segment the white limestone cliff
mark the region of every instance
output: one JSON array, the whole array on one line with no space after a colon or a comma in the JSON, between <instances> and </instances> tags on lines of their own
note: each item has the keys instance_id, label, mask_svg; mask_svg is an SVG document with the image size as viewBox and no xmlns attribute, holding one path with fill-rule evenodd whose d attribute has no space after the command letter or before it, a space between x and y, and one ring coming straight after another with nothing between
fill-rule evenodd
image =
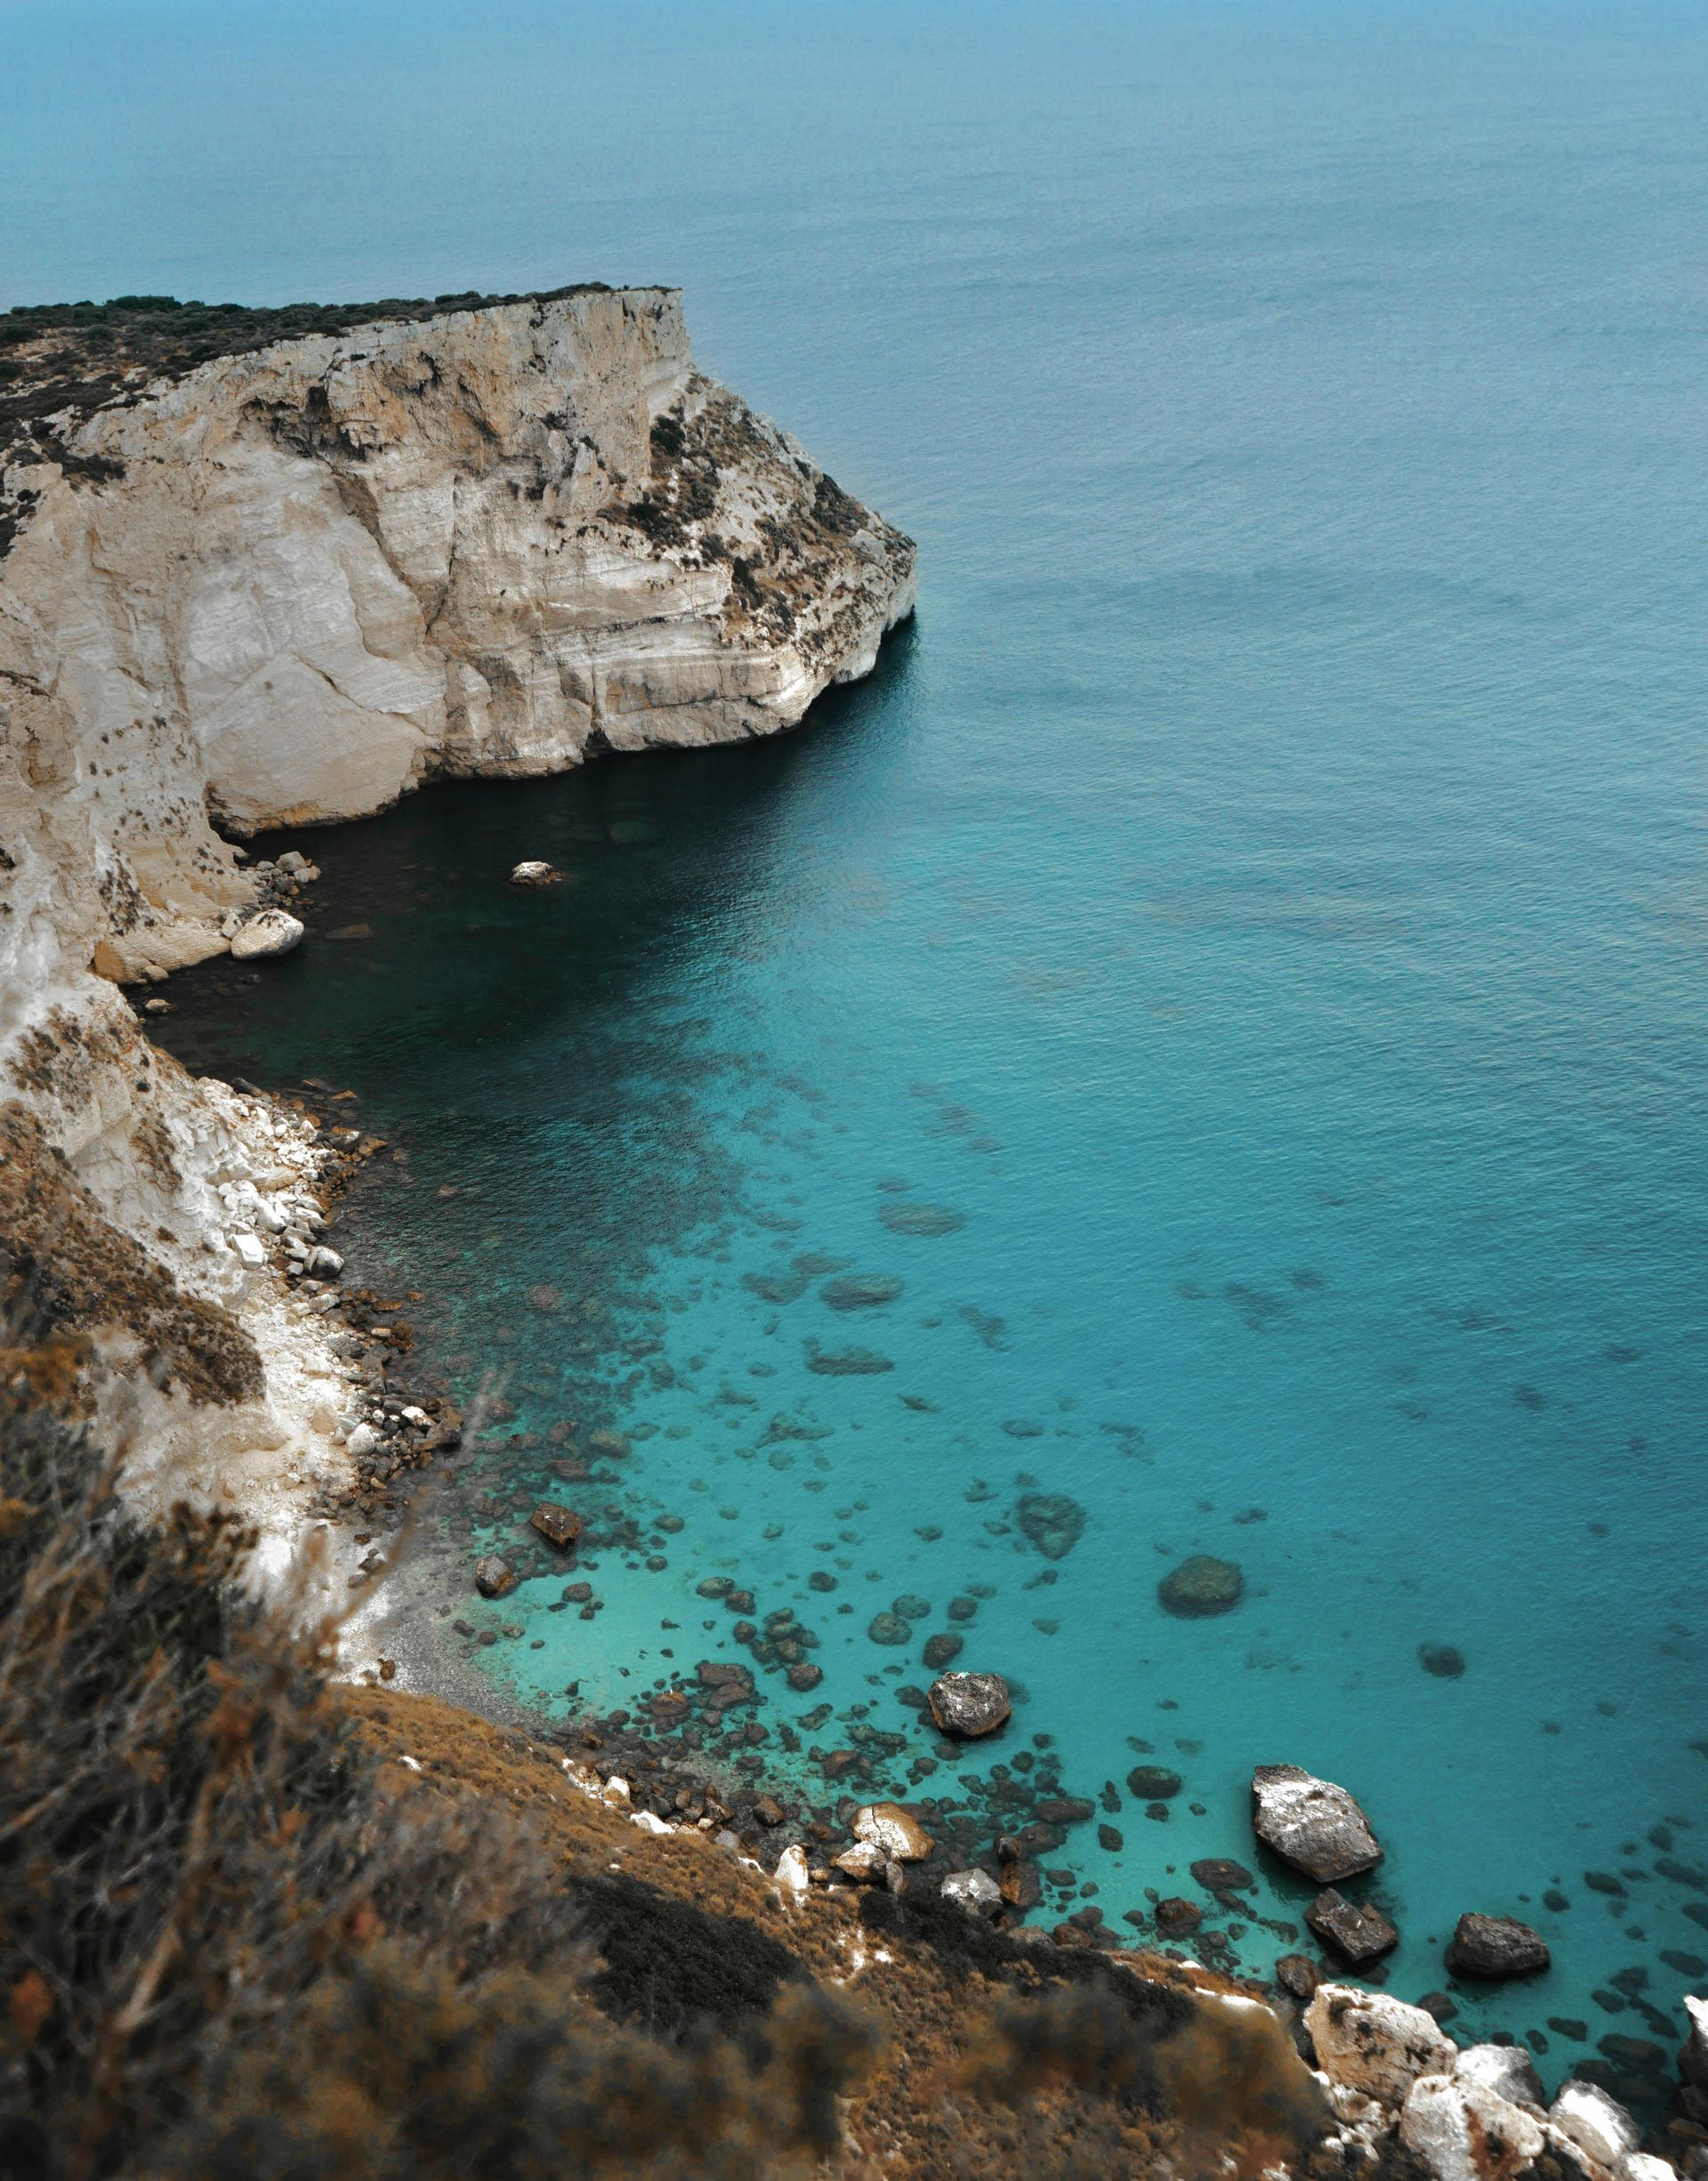
<instances>
[{"instance_id":1,"label":"white limestone cliff","mask_svg":"<svg viewBox=\"0 0 1708 2181\"><path fill-rule=\"evenodd\" d=\"M118 982L153 979L222 949L258 897L231 835L379 811L439 773L540 775L609 751L736 740L792 727L826 685L869 672L882 637L914 605L913 545L842 492L789 437L695 369L674 291L586 289L295 336L154 378L135 371L0 443L0 1095L41 1127L12 1150L42 1191L93 1189L100 1213L182 1296L227 1311L262 1359L259 1386L216 1400L150 1387L149 1458L181 1442L184 1477L253 1510L261 1471L325 1472L340 1459L332 1360L316 1324L291 1316L275 1272L234 1253L227 1191L251 1191L246 1217L263 1243L313 1176L313 1150L263 1104L199 1086L147 1046ZM0 1274L15 1288L50 1274L0 1232ZM135 1329L121 1321L112 1335L144 1377Z\"/></svg>"}]
</instances>

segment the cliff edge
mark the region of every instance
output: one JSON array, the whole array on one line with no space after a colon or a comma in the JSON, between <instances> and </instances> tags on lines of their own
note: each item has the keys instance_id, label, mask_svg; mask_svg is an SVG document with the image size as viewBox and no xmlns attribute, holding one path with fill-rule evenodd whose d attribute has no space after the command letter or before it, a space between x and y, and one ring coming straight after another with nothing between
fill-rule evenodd
<instances>
[{"instance_id":1,"label":"cliff edge","mask_svg":"<svg viewBox=\"0 0 1708 2181\"><path fill-rule=\"evenodd\" d=\"M87 1337L106 1359L138 1469L291 1531L290 1492L337 1467L354 1414L322 1320L284 1288L278 1261L315 1241L313 1131L264 1103L194 1080L149 1046L119 990L222 950L263 898L230 837L266 827L368 815L441 773L525 776L563 770L602 752L731 741L791 727L827 684L863 675L915 597L913 544L842 491L790 437L694 368L675 291L580 287L542 295L343 310L214 311L145 297L0 316L0 1301ZM76 1236L77 1278L54 1238Z\"/></svg>"}]
</instances>

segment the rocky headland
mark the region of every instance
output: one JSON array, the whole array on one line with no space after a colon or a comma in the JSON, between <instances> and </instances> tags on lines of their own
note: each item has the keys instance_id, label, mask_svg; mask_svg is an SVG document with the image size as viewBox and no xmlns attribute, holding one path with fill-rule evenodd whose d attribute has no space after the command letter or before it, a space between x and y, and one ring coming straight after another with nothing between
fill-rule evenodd
<instances>
[{"instance_id":1,"label":"rocky headland","mask_svg":"<svg viewBox=\"0 0 1708 2181\"><path fill-rule=\"evenodd\" d=\"M793 727L826 685L866 674L915 596L911 542L850 497L783 432L695 369L673 291L586 289L336 311L188 312L150 298L0 318L0 1251L11 1374L28 1376L32 1345L77 1360L76 1382L42 1388L125 1450L127 1490L153 1515L182 1500L256 1528L262 1581L284 1579L310 1523L380 1502L399 1475L458 1437L455 1411L389 1368L409 1346L399 1304L342 1294L342 1260L322 1239L334 1191L381 1146L342 1119L334 1089L289 1102L188 1073L145 1034L153 987L218 952L259 963L302 940L313 869L300 854L254 866L240 841L261 829L371 814L443 774L542 775L615 751L730 741ZM1121 2121L1108 2145L1134 2169L1216 2162L1241 2138L1241 2169L1455 2181L1708 2181L1708 2049L1696 2008L1665 2161L1603 2085L1575 2078L1548 2104L1521 2049L1454 2044L1434 2011L1332 1980L1323 1961L1287 1954L1268 1988L1222 1973L1198 1902L1153 1897L1126 1940L1086 1906L1045 1930L1021 1920L1044 1896L1040 1862L1122 1800L1067 1796L1046 1765L1035 1792L1000 1767L987 1806L844 1796L822 1806L687 1768L663 1734L689 1714L713 1736L755 1700L750 1669L715 1660L624 1736L589 1720L549 1743L383 1685L344 1692L393 1789L523 1808L587 1881L620 1868L664 1896L760 1929L809 1974L860 1996L889 2022L898 2059L847 2112L842 2171L995 2170L1013 2143L942 2095L980 2034L968 1995L1094 1996L1168 2046L1166 2127ZM1376 1869L1383 1851L1349 1794L1286 1765L1254 1775L1254 1839L1325 1889L1305 1916L1330 1958L1358 1969L1395 1943L1378 1904L1337 1890ZM963 1743L1001 1733L1011 1691L995 1672L948 1670L917 1695L920 1718ZM1456 1932L1449 1973L1496 1978L1545 1971L1546 1943L1524 1925L1470 1912ZM1233 1611L1244 1583L1233 1564L1196 1558L1164 1579L1163 1609L1192 1619ZM809 1692L819 1672L781 1612L740 1623L757 1663ZM1031 1493L1016 1521L1048 1562L1073 1549L1084 1512L1060 1494ZM529 1515L530 1550L571 1555L584 1517L551 1499ZM1191 1866L1205 1898L1245 1915L1251 1873L1225 1862ZM1140 1765L1128 1795L1164 1816L1180 1776ZM501 1599L519 1578L496 1555L471 1571L483 1595ZM872 1640L908 1642L915 1602L898 1597ZM854 1313L890 1296L845 1280L826 1299ZM888 1368L853 1348L818 1354L815 1369ZM825 1775L861 1789L864 1752L848 1749ZM552 885L550 866L520 865L516 884Z\"/></svg>"},{"instance_id":2,"label":"rocky headland","mask_svg":"<svg viewBox=\"0 0 1708 2181\"><path fill-rule=\"evenodd\" d=\"M334 1114L318 1115L190 1076L146 1039L133 999L172 971L224 950L257 959L295 943L295 871L250 871L240 838L266 827L368 815L441 774L543 775L612 751L731 741L793 727L827 684L863 675L915 597L912 543L842 490L789 436L695 368L675 291L582 287L538 295L279 311L212 311L145 297L0 316L0 1066L8 1301L88 1340L85 1399L129 1447L133 1490L159 1506L178 1496L229 1507L264 1531L263 1566L278 1571L317 1493L350 1475L362 1410L331 1333L316 1253Z\"/></svg>"}]
</instances>

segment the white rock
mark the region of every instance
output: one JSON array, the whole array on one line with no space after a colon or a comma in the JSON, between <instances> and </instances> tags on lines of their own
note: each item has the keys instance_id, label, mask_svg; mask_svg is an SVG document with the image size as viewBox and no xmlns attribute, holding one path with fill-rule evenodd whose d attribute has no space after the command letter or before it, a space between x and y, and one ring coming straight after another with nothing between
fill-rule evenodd
<instances>
[{"instance_id":1,"label":"white rock","mask_svg":"<svg viewBox=\"0 0 1708 2181\"><path fill-rule=\"evenodd\" d=\"M1447 2074L1454 2066L1457 2048L1426 2011L1379 1993L1335 1983L1319 1985L1304 2016L1320 2068L1330 2080L1393 2107L1402 2104L1413 2082L1424 2074Z\"/></svg>"},{"instance_id":2,"label":"white rock","mask_svg":"<svg viewBox=\"0 0 1708 2181\"><path fill-rule=\"evenodd\" d=\"M1424 2163L1437 2181L1507 2181L1531 2163L1543 2151L1548 2139L1540 2115L1511 2102L1472 2078L1429 2073L1414 2081L1406 2096L1398 2127L1401 2139Z\"/></svg>"},{"instance_id":3,"label":"white rock","mask_svg":"<svg viewBox=\"0 0 1708 2181\"><path fill-rule=\"evenodd\" d=\"M559 882L562 875L548 862L541 860L525 860L513 867L510 874L510 883L520 887L538 887L548 886Z\"/></svg>"},{"instance_id":4,"label":"white rock","mask_svg":"<svg viewBox=\"0 0 1708 2181\"><path fill-rule=\"evenodd\" d=\"M348 1434L345 1445L351 1457L359 1459L374 1453L381 1443L381 1435L371 1424L362 1422Z\"/></svg>"},{"instance_id":5,"label":"white rock","mask_svg":"<svg viewBox=\"0 0 1708 2181\"><path fill-rule=\"evenodd\" d=\"M626 1777L613 1773L602 1784L601 1797L607 1804L616 1807L627 1808L631 1803L631 1791Z\"/></svg>"},{"instance_id":6,"label":"white rock","mask_svg":"<svg viewBox=\"0 0 1708 2181\"><path fill-rule=\"evenodd\" d=\"M1679 2181L1676 2170L1669 2161L1656 2155L1640 2152L1628 2154L1618 2169L1622 2181Z\"/></svg>"},{"instance_id":7,"label":"white rock","mask_svg":"<svg viewBox=\"0 0 1708 2181\"><path fill-rule=\"evenodd\" d=\"M1563 2083L1548 2113L1554 2126L1604 2166L1615 2168L1640 2147L1641 2131L1628 2111L1599 2086L1577 2078Z\"/></svg>"},{"instance_id":8,"label":"white rock","mask_svg":"<svg viewBox=\"0 0 1708 2181\"><path fill-rule=\"evenodd\" d=\"M257 1236L251 1232L240 1232L232 1237L233 1247L245 1265L256 1270L267 1264L267 1255L264 1246Z\"/></svg>"},{"instance_id":9,"label":"white rock","mask_svg":"<svg viewBox=\"0 0 1708 2181\"><path fill-rule=\"evenodd\" d=\"M277 869L291 876L297 876L308 868L308 859L299 852L294 850L286 852L277 860Z\"/></svg>"},{"instance_id":10,"label":"white rock","mask_svg":"<svg viewBox=\"0 0 1708 2181\"><path fill-rule=\"evenodd\" d=\"M877 1846L887 1859L899 1863L923 1861L931 1854L932 1839L919 1821L899 1805L885 1802L857 1809L850 1828L857 1839Z\"/></svg>"},{"instance_id":11,"label":"white rock","mask_svg":"<svg viewBox=\"0 0 1708 2181\"><path fill-rule=\"evenodd\" d=\"M876 1884L883 1878L886 1859L881 1848L869 1843L859 1842L833 1857L833 1867L844 1875L861 1882Z\"/></svg>"},{"instance_id":12,"label":"white rock","mask_svg":"<svg viewBox=\"0 0 1708 2181\"><path fill-rule=\"evenodd\" d=\"M1347 1789L1290 1765L1257 1766L1253 1774L1253 1826L1257 1838L1288 1862L1322 1884L1333 1885L1377 1866L1383 1855L1360 1805Z\"/></svg>"},{"instance_id":13,"label":"white rock","mask_svg":"<svg viewBox=\"0 0 1708 2181\"><path fill-rule=\"evenodd\" d=\"M247 960L274 957L292 951L303 939L305 927L300 920L280 909L264 909L244 924L232 939L230 951L234 960Z\"/></svg>"},{"instance_id":14,"label":"white rock","mask_svg":"<svg viewBox=\"0 0 1708 2181\"><path fill-rule=\"evenodd\" d=\"M306 1262L306 1270L310 1277L324 1280L336 1279L343 1272L345 1260L339 1253L324 1245L317 1245L309 1252Z\"/></svg>"},{"instance_id":15,"label":"white rock","mask_svg":"<svg viewBox=\"0 0 1708 2181\"><path fill-rule=\"evenodd\" d=\"M774 1878L786 1894L798 1899L805 1895L810 1887L810 1870L804 1848L798 1844L793 1844L783 1851L775 1870Z\"/></svg>"},{"instance_id":16,"label":"white rock","mask_svg":"<svg viewBox=\"0 0 1708 2181\"><path fill-rule=\"evenodd\" d=\"M1510 2102L1545 2108L1546 2100L1542 2082L1529 2051L1522 2046L1506 2046L1489 2043L1462 2049L1453 2070L1455 2079L1473 2081Z\"/></svg>"},{"instance_id":17,"label":"white rock","mask_svg":"<svg viewBox=\"0 0 1708 2181\"><path fill-rule=\"evenodd\" d=\"M1679 2056L1680 2068L1685 2080L1699 2089L1708 2091L1708 1999L1694 1996L1685 1996L1683 2002L1688 2020L1688 2032Z\"/></svg>"},{"instance_id":18,"label":"white rock","mask_svg":"<svg viewBox=\"0 0 1708 2181\"><path fill-rule=\"evenodd\" d=\"M668 1835L673 1828L648 1809L632 1812L632 1821L639 1829L654 1835Z\"/></svg>"},{"instance_id":19,"label":"white rock","mask_svg":"<svg viewBox=\"0 0 1708 2181\"><path fill-rule=\"evenodd\" d=\"M940 1890L943 1896L972 1914L982 1917L994 1915L1003 1906L1003 1898L996 1882L983 1870L972 1869L947 1873L942 1880Z\"/></svg>"}]
</instances>

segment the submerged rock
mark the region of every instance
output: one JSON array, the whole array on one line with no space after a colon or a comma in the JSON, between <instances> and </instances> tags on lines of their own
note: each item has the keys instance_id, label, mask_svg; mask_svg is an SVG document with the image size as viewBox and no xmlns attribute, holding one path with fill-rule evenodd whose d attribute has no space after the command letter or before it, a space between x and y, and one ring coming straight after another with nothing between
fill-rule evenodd
<instances>
[{"instance_id":1,"label":"submerged rock","mask_svg":"<svg viewBox=\"0 0 1708 2181\"><path fill-rule=\"evenodd\" d=\"M880 1207L878 1216L886 1228L896 1234L924 1238L939 1237L957 1231L966 1224L963 1215L948 1208L926 1202L890 1202Z\"/></svg>"},{"instance_id":2,"label":"submerged rock","mask_svg":"<svg viewBox=\"0 0 1708 2181\"><path fill-rule=\"evenodd\" d=\"M957 1634L939 1633L928 1637L922 1650L922 1661L928 1669L938 1671L952 1664L964 1649L964 1639Z\"/></svg>"},{"instance_id":3,"label":"submerged rock","mask_svg":"<svg viewBox=\"0 0 1708 2181\"><path fill-rule=\"evenodd\" d=\"M909 1644L912 1639L912 1629L907 1620L891 1612L882 1612L875 1615L868 1626L867 1633L869 1640L881 1645L898 1646Z\"/></svg>"},{"instance_id":4,"label":"submerged rock","mask_svg":"<svg viewBox=\"0 0 1708 2181\"><path fill-rule=\"evenodd\" d=\"M819 1292L821 1298L834 1310L847 1312L884 1306L898 1299L904 1290L904 1283L898 1277L876 1275L845 1275L827 1281Z\"/></svg>"},{"instance_id":5,"label":"submerged rock","mask_svg":"<svg viewBox=\"0 0 1708 2181\"><path fill-rule=\"evenodd\" d=\"M230 941L230 953L235 960L254 960L279 957L294 949L303 939L306 928L299 919L278 909L263 909L242 925Z\"/></svg>"},{"instance_id":6,"label":"submerged rock","mask_svg":"<svg viewBox=\"0 0 1708 2181\"><path fill-rule=\"evenodd\" d=\"M1218 1894L1253 1888L1256 1882L1253 1873L1243 1865L1230 1859L1207 1858L1191 1862L1190 1869L1192 1877L1207 1890Z\"/></svg>"},{"instance_id":7,"label":"submerged rock","mask_svg":"<svg viewBox=\"0 0 1708 2181\"><path fill-rule=\"evenodd\" d=\"M1179 1618L1211 1618L1232 1610L1243 1595L1244 1578L1237 1563L1200 1554L1188 1558L1162 1579L1156 1594L1165 1611Z\"/></svg>"},{"instance_id":8,"label":"submerged rock","mask_svg":"<svg viewBox=\"0 0 1708 2181\"><path fill-rule=\"evenodd\" d=\"M1199 1929L1203 1922L1203 1911L1196 1904L1179 1896L1170 1896L1158 1902L1154 1911L1157 1931L1166 1938L1176 1939L1189 1936Z\"/></svg>"},{"instance_id":9,"label":"submerged rock","mask_svg":"<svg viewBox=\"0 0 1708 2181\"><path fill-rule=\"evenodd\" d=\"M940 1732L962 1738L978 1738L995 1732L1011 1717L1011 1699L1008 1684L1001 1676L992 1673L952 1672L943 1674L930 1686L928 1699L932 1717Z\"/></svg>"},{"instance_id":10,"label":"submerged rock","mask_svg":"<svg viewBox=\"0 0 1708 2181\"><path fill-rule=\"evenodd\" d=\"M808 1343L808 1368L817 1374L834 1376L874 1375L889 1372L894 1369L893 1361L876 1352L860 1346L832 1351L822 1350L816 1343Z\"/></svg>"},{"instance_id":11,"label":"submerged rock","mask_svg":"<svg viewBox=\"0 0 1708 2181\"><path fill-rule=\"evenodd\" d=\"M1453 1644L1426 1643L1419 1646L1418 1654L1420 1662L1425 1671L1434 1676L1446 1678L1459 1678L1465 1673L1466 1664L1463 1653Z\"/></svg>"},{"instance_id":12,"label":"submerged rock","mask_svg":"<svg viewBox=\"0 0 1708 2181\"><path fill-rule=\"evenodd\" d=\"M1020 1531L1047 1560L1057 1561L1066 1556L1078 1542L1086 1523L1085 1509L1067 1494L1056 1492L1033 1492L1024 1495L1016 1507L1015 1519Z\"/></svg>"},{"instance_id":13,"label":"submerged rock","mask_svg":"<svg viewBox=\"0 0 1708 2181\"><path fill-rule=\"evenodd\" d=\"M1127 1776L1127 1785L1130 1792L1140 1801L1146 1802L1165 1800L1178 1794L1183 1786L1181 1775L1167 1767L1142 1765L1132 1769Z\"/></svg>"},{"instance_id":14,"label":"submerged rock","mask_svg":"<svg viewBox=\"0 0 1708 2181\"><path fill-rule=\"evenodd\" d=\"M1551 1962L1549 1948L1537 1932L1515 1919L1468 1912L1461 1916L1446 1953L1446 1964L1452 1975L1494 1981L1532 1975L1546 1970Z\"/></svg>"},{"instance_id":15,"label":"submerged rock","mask_svg":"<svg viewBox=\"0 0 1708 2181\"><path fill-rule=\"evenodd\" d=\"M1285 1862L1321 1884L1334 1884L1377 1866L1383 1855L1360 1806L1345 1789L1315 1777L1293 1765L1259 1766L1253 1774L1253 1830L1258 1838Z\"/></svg>"},{"instance_id":16,"label":"submerged rock","mask_svg":"<svg viewBox=\"0 0 1708 2181\"><path fill-rule=\"evenodd\" d=\"M1380 1958L1398 1944L1399 1935L1395 1926L1378 1910L1368 1904L1352 1902L1333 1887L1325 1889L1305 1910L1305 1920L1318 1937L1332 1944L1354 1967Z\"/></svg>"}]
</instances>

